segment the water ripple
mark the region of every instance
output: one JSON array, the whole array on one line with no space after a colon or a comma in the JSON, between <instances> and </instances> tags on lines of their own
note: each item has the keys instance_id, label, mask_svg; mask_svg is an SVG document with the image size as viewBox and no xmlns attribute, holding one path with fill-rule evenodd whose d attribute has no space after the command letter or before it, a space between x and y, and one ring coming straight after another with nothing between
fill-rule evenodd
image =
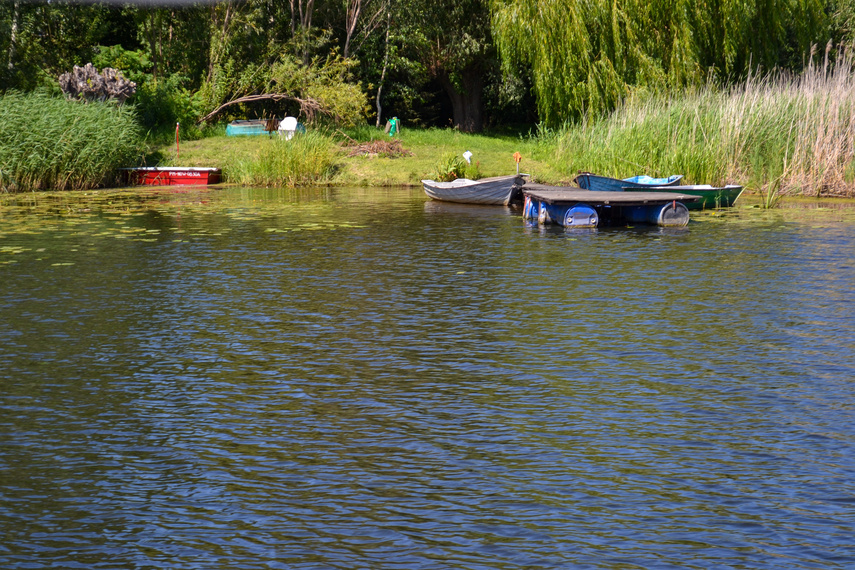
<instances>
[{"instance_id":1,"label":"water ripple","mask_svg":"<svg viewBox=\"0 0 855 570\"><path fill-rule=\"evenodd\" d=\"M527 227L512 210L427 206L418 192L398 191L367 198L358 192L319 199L236 189L210 195L207 210L188 199L128 220L105 212L88 220L84 245L99 253L63 252L74 266L43 265L33 256L2 268L0 351L0 523L6 531L0 549L2 567L127 568L845 568L855 566L855 517L853 392L855 331L855 226L843 224L822 227L773 221L696 223L679 232L639 228L577 232ZM54 223L27 246L50 248L81 228ZM114 225L131 235L148 231L154 241L115 239Z\"/></svg>"}]
</instances>

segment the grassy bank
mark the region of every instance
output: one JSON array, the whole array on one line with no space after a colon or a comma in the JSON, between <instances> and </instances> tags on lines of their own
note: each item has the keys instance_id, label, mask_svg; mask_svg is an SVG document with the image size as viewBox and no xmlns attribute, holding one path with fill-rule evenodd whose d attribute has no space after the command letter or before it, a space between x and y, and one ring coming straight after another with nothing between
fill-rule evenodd
<instances>
[{"instance_id":1,"label":"grassy bank","mask_svg":"<svg viewBox=\"0 0 855 570\"><path fill-rule=\"evenodd\" d=\"M142 137L132 109L107 103L83 103L37 94L24 94L11 92L0 97L0 191L23 191L45 189L80 189L115 183L118 168L137 162L142 149Z\"/></svg>"},{"instance_id":2,"label":"grassy bank","mask_svg":"<svg viewBox=\"0 0 855 570\"><path fill-rule=\"evenodd\" d=\"M615 176L684 174L686 183L738 184L761 197L763 205L774 205L782 195L855 197L855 70L845 57L834 66L810 67L799 76L777 75L751 78L727 90L708 87L672 96L630 101L605 118L568 126L560 131L468 134L448 129L409 129L405 124L394 153L381 151L391 139L381 131L367 126L344 131L313 129L286 142L275 136L225 137L223 125L208 130L215 135L181 143L180 156L173 141L153 146L147 164L221 167L228 182L264 186L294 186L318 184L365 186L419 185L422 178L436 178L437 164L449 156L460 157L467 149L473 156L465 175L476 178L515 173L514 152L522 155L521 171L530 174L535 181L551 184L569 184L580 170ZM0 189L9 190L90 188L110 183L119 167L140 164L140 134L131 109L108 104L83 104L42 96L10 93L0 98Z\"/></svg>"},{"instance_id":3,"label":"grassy bank","mask_svg":"<svg viewBox=\"0 0 855 570\"><path fill-rule=\"evenodd\" d=\"M351 130L333 130L308 136L297 136L291 141L280 141L277 136L214 137L181 143L179 157L173 144L159 148L164 163L191 166L219 166L229 182L276 185L278 179L285 185L309 183L362 186L384 186L419 185L421 179L432 177L438 161L444 156L451 154L459 156L467 150L473 153L469 174L487 177L514 173L516 168L513 156L516 151L522 154L521 171L530 173L542 180L558 182L561 176L549 161L549 151L534 138L506 135L471 135L452 130L429 129L425 130L404 129L396 138L406 152L404 156L390 156L383 153L359 152L360 143L375 141L386 143L391 140L382 130L365 127ZM335 151L331 158L329 150Z\"/></svg>"},{"instance_id":4,"label":"grassy bank","mask_svg":"<svg viewBox=\"0 0 855 570\"><path fill-rule=\"evenodd\" d=\"M389 140L381 131L366 127L346 132L334 131L318 136L334 142L339 150L333 159L325 150L317 160L307 153L298 169L321 172L304 178L287 173L287 181L366 186L417 185L422 178L433 178L439 160L451 154L459 156L468 149L474 155L466 175L494 176L514 172L513 153L523 154L522 171L531 174L536 181L552 184L569 184L579 171L589 171L621 178L637 174L662 175L683 174L687 183L738 184L761 197L763 205L772 206L783 195L855 197L855 74L849 60L844 59L835 66L810 67L802 74L753 77L726 91L710 87L688 91L678 96L627 102L622 108L602 119L569 126L559 131L511 135L473 135L445 129L412 130L404 128L399 138L407 154L396 158L374 153L353 155L355 144L372 140ZM266 137L217 137L193 142L182 148L182 164L222 166L229 181L275 181L276 162L270 153L283 152L288 147Z\"/></svg>"}]
</instances>

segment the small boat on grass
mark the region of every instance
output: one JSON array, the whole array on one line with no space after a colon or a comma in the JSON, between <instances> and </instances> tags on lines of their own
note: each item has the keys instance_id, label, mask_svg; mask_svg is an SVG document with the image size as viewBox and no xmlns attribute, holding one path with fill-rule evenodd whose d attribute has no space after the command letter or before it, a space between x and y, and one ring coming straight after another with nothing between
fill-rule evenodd
<instances>
[{"instance_id":1,"label":"small boat on grass","mask_svg":"<svg viewBox=\"0 0 855 570\"><path fill-rule=\"evenodd\" d=\"M678 184L683 177L682 175L674 175L664 178L655 178L644 175L635 176L624 179L619 179L582 172L573 181L581 188L594 191L620 191L630 188L634 190L639 188L673 186Z\"/></svg>"},{"instance_id":2,"label":"small boat on grass","mask_svg":"<svg viewBox=\"0 0 855 570\"><path fill-rule=\"evenodd\" d=\"M204 185L220 183L222 171L218 168L206 167L139 167L121 169L128 173L130 184L163 186L170 185Z\"/></svg>"},{"instance_id":3,"label":"small boat on grass","mask_svg":"<svg viewBox=\"0 0 855 570\"><path fill-rule=\"evenodd\" d=\"M439 182L431 180L422 180L425 193L432 199L442 201L460 203L494 205L509 205L524 183L526 175L510 175L474 180L459 178L450 182Z\"/></svg>"},{"instance_id":4,"label":"small boat on grass","mask_svg":"<svg viewBox=\"0 0 855 570\"><path fill-rule=\"evenodd\" d=\"M228 124L226 128L226 136L247 136L268 135L277 130L279 121L273 120L235 120Z\"/></svg>"},{"instance_id":5,"label":"small boat on grass","mask_svg":"<svg viewBox=\"0 0 855 570\"><path fill-rule=\"evenodd\" d=\"M624 186L623 190L628 191L655 192L667 191L696 196L700 197L700 200L686 204L687 207L692 210L732 207L743 191L743 187L736 185L728 185L720 187L708 185L673 185L671 186L658 186L641 188Z\"/></svg>"}]
</instances>

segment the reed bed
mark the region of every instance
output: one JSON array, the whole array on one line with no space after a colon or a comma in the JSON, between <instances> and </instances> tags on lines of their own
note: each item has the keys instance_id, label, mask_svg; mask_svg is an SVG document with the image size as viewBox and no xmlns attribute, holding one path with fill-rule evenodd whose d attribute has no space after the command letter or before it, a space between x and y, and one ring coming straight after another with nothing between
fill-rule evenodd
<instances>
[{"instance_id":1,"label":"reed bed","mask_svg":"<svg viewBox=\"0 0 855 570\"><path fill-rule=\"evenodd\" d=\"M752 76L732 89L722 90L711 86L689 91L670 97L627 102L604 120L586 122L540 137L545 145L553 143L565 175L572 176L580 169L620 177L643 173L657 175L684 174L686 183L741 184L749 191L761 194L771 204L776 196L791 194L822 196L855 196L855 76L851 58L844 55L832 66L827 59L820 65L811 65L801 74L774 73L762 77Z\"/></svg>"},{"instance_id":2,"label":"reed bed","mask_svg":"<svg viewBox=\"0 0 855 570\"><path fill-rule=\"evenodd\" d=\"M73 190L99 187L115 181L120 167L131 166L141 157L142 136L132 108L109 103L81 103L38 93L26 94L11 92L0 97L0 191L27 191L44 189Z\"/></svg>"},{"instance_id":3,"label":"reed bed","mask_svg":"<svg viewBox=\"0 0 855 570\"><path fill-rule=\"evenodd\" d=\"M323 183L333 175L340 148L329 135L315 131L296 135L290 140L277 137L272 138L258 150L254 157L247 159L237 159L227 164L223 169L227 181L247 185L274 186L286 186L291 187Z\"/></svg>"}]
</instances>

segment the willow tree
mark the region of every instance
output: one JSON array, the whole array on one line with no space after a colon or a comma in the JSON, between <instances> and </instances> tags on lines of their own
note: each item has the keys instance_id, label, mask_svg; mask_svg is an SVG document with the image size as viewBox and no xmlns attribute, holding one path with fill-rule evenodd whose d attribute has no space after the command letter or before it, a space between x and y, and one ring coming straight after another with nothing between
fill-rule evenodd
<instances>
[{"instance_id":1,"label":"willow tree","mask_svg":"<svg viewBox=\"0 0 855 570\"><path fill-rule=\"evenodd\" d=\"M493 35L505 66L509 69L522 65L530 68L541 120L551 125L586 115L598 114L613 108L625 96L635 89L658 90L702 82L712 75L722 78L736 77L751 69L793 65L809 52L812 43L824 43L828 39L824 0L749 0L745 2L718 0L695 2L688 0L491 0Z\"/></svg>"}]
</instances>

